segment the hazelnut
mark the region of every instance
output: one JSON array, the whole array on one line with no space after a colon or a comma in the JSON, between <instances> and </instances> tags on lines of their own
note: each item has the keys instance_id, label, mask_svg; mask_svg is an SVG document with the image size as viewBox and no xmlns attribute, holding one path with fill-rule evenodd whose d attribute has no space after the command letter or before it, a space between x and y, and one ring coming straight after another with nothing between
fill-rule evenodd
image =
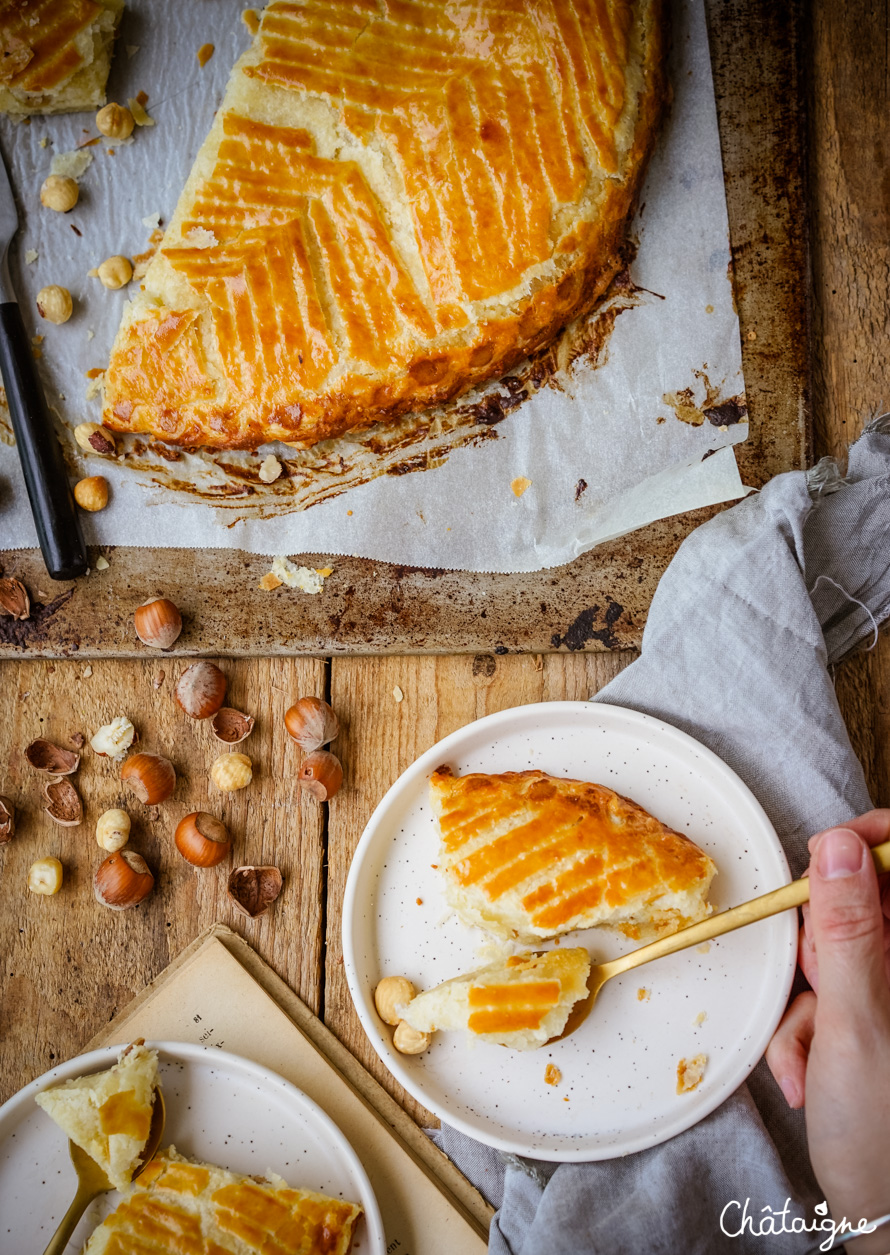
<instances>
[{"instance_id":1,"label":"hazelnut","mask_svg":"<svg viewBox=\"0 0 890 1255\"><path fill-rule=\"evenodd\" d=\"M72 783L63 777L52 780L44 786L44 793L49 804L43 808L52 820L62 826L71 827L80 825L83 818L83 806L80 796Z\"/></svg>"},{"instance_id":2,"label":"hazelnut","mask_svg":"<svg viewBox=\"0 0 890 1255\"><path fill-rule=\"evenodd\" d=\"M393 1036L393 1045L401 1054L416 1055L422 1053L428 1048L432 1040L432 1034L418 1031L411 1027L406 1021L401 1020L396 1027Z\"/></svg>"},{"instance_id":3,"label":"hazelnut","mask_svg":"<svg viewBox=\"0 0 890 1255\"><path fill-rule=\"evenodd\" d=\"M205 660L200 660L187 667L178 680L175 690L175 698L181 709L192 718L201 720L213 716L222 706L225 696L227 684L226 677L219 667Z\"/></svg>"},{"instance_id":4,"label":"hazelnut","mask_svg":"<svg viewBox=\"0 0 890 1255\"><path fill-rule=\"evenodd\" d=\"M334 754L324 750L316 750L304 759L299 770L298 779L300 786L321 802L329 800L339 791L343 780L343 769L338 759Z\"/></svg>"},{"instance_id":5,"label":"hazelnut","mask_svg":"<svg viewBox=\"0 0 890 1255\"><path fill-rule=\"evenodd\" d=\"M15 833L15 809L11 799L0 795L0 844L4 844L12 839Z\"/></svg>"},{"instance_id":6,"label":"hazelnut","mask_svg":"<svg viewBox=\"0 0 890 1255\"><path fill-rule=\"evenodd\" d=\"M56 894L61 887L63 876L63 867L60 861L54 857L46 857L38 860L31 865L28 874L28 888L32 893L49 896Z\"/></svg>"},{"instance_id":7,"label":"hazelnut","mask_svg":"<svg viewBox=\"0 0 890 1255\"><path fill-rule=\"evenodd\" d=\"M57 285L49 285L40 289L36 297L36 303L40 317L54 324L63 324L70 318L73 311L73 302L70 292L64 287Z\"/></svg>"},{"instance_id":8,"label":"hazelnut","mask_svg":"<svg viewBox=\"0 0 890 1255\"><path fill-rule=\"evenodd\" d=\"M94 875L94 893L97 900L103 905L115 910L124 910L137 906L151 891L154 885L154 878L143 858L132 850L124 849L112 854L100 864Z\"/></svg>"},{"instance_id":9,"label":"hazelnut","mask_svg":"<svg viewBox=\"0 0 890 1255\"><path fill-rule=\"evenodd\" d=\"M134 612L134 621L136 634L143 643L153 648L164 649L170 648L178 638L182 629L182 621L180 613L174 603L164 598L147 601Z\"/></svg>"},{"instance_id":10,"label":"hazelnut","mask_svg":"<svg viewBox=\"0 0 890 1255\"><path fill-rule=\"evenodd\" d=\"M130 136L134 128L134 118L129 109L114 102L110 102L98 111L95 120L96 126L100 133L110 139L122 140Z\"/></svg>"},{"instance_id":11,"label":"hazelnut","mask_svg":"<svg viewBox=\"0 0 890 1255\"><path fill-rule=\"evenodd\" d=\"M249 757L241 753L234 752L220 755L212 765L210 775L212 781L222 792L236 791L249 785L252 779L252 763Z\"/></svg>"},{"instance_id":12,"label":"hazelnut","mask_svg":"<svg viewBox=\"0 0 890 1255\"><path fill-rule=\"evenodd\" d=\"M99 424L90 422L77 425L74 430L75 439L79 447L86 452L94 452L105 455L112 455L116 453L116 444L112 433Z\"/></svg>"},{"instance_id":13,"label":"hazelnut","mask_svg":"<svg viewBox=\"0 0 890 1255\"><path fill-rule=\"evenodd\" d=\"M232 847L232 839L225 825L213 816L203 812L197 812L185 816L177 826L174 836L175 843L179 852L186 861L196 867L209 867L217 865L227 857Z\"/></svg>"},{"instance_id":14,"label":"hazelnut","mask_svg":"<svg viewBox=\"0 0 890 1255\"><path fill-rule=\"evenodd\" d=\"M408 1003L415 997L416 991L412 982L405 977L385 977L377 985L374 996L375 1006L378 1013L385 1023L396 1027L402 1018L397 1008Z\"/></svg>"},{"instance_id":15,"label":"hazelnut","mask_svg":"<svg viewBox=\"0 0 890 1255\"><path fill-rule=\"evenodd\" d=\"M131 827L131 821L129 816L125 811L118 809L112 809L103 813L97 822L96 829L96 839L99 846L109 852L116 852L126 845L129 839Z\"/></svg>"},{"instance_id":16,"label":"hazelnut","mask_svg":"<svg viewBox=\"0 0 890 1255\"><path fill-rule=\"evenodd\" d=\"M84 510L91 512L99 512L108 505L108 482L103 476L92 476L79 481L74 488L74 496L77 503Z\"/></svg>"},{"instance_id":17,"label":"hazelnut","mask_svg":"<svg viewBox=\"0 0 890 1255\"><path fill-rule=\"evenodd\" d=\"M175 788L176 776L172 763L165 757L151 753L137 753L126 760L121 769L120 778L144 804L151 806L166 800L171 796Z\"/></svg>"},{"instance_id":18,"label":"hazelnut","mask_svg":"<svg viewBox=\"0 0 890 1255\"><path fill-rule=\"evenodd\" d=\"M120 255L116 255L103 261L98 268L98 277L105 288L112 290L116 290L125 286L131 281L133 272L132 264L127 258Z\"/></svg>"},{"instance_id":19,"label":"hazelnut","mask_svg":"<svg viewBox=\"0 0 890 1255\"><path fill-rule=\"evenodd\" d=\"M70 211L77 204L79 197L79 185L72 177L50 174L43 183L40 192L40 200L44 207L62 213Z\"/></svg>"},{"instance_id":20,"label":"hazelnut","mask_svg":"<svg viewBox=\"0 0 890 1255\"><path fill-rule=\"evenodd\" d=\"M337 736L339 729L339 722L336 714L328 703L317 697L305 697L298 700L285 714L285 724L288 734L302 749L308 753L331 741Z\"/></svg>"},{"instance_id":21,"label":"hazelnut","mask_svg":"<svg viewBox=\"0 0 890 1255\"><path fill-rule=\"evenodd\" d=\"M283 882L282 875L278 868L270 866L253 866L249 865L233 869L228 882L228 894L237 909L243 914L253 919L264 913L280 894Z\"/></svg>"},{"instance_id":22,"label":"hazelnut","mask_svg":"<svg viewBox=\"0 0 890 1255\"><path fill-rule=\"evenodd\" d=\"M122 755L130 748L135 738L135 728L129 719L124 716L118 716L110 724L102 726L90 740L90 745L94 752L100 755L115 758Z\"/></svg>"}]
</instances>

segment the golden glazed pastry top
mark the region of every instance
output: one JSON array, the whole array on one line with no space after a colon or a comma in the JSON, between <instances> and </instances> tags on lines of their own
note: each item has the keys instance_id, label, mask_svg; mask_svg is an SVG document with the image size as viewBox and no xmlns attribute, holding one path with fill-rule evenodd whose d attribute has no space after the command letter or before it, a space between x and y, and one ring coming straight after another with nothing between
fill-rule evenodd
<instances>
[{"instance_id":1,"label":"golden glazed pastry top","mask_svg":"<svg viewBox=\"0 0 890 1255\"><path fill-rule=\"evenodd\" d=\"M123 0L0 0L0 111L15 114L46 114L91 109L103 104L114 32L124 8Z\"/></svg>"},{"instance_id":2,"label":"golden glazed pastry top","mask_svg":"<svg viewBox=\"0 0 890 1255\"><path fill-rule=\"evenodd\" d=\"M361 1210L357 1205L310 1191L289 1188L282 1182L257 1181L215 1166L187 1161L171 1148L159 1154L136 1180L131 1192L91 1235L83 1255L347 1255L351 1246L354 1227Z\"/></svg>"},{"instance_id":3,"label":"golden glazed pastry top","mask_svg":"<svg viewBox=\"0 0 890 1255\"><path fill-rule=\"evenodd\" d=\"M652 142L662 88L662 0L276 0L265 8L253 46L236 65L217 119L198 156L160 250L122 324L105 378L105 425L119 431L142 431L179 444L247 448L275 438L301 446L444 400L508 369L598 297L618 269L623 232Z\"/></svg>"},{"instance_id":4,"label":"golden glazed pastry top","mask_svg":"<svg viewBox=\"0 0 890 1255\"><path fill-rule=\"evenodd\" d=\"M602 785L552 777L538 770L494 775L475 773L457 777L445 766L430 777L431 799L440 824L441 848L437 864L445 877L447 899L466 922L481 926L501 936L533 940L605 923L637 938L671 932L711 913L706 894L716 869L708 856L689 839L675 832L633 802Z\"/></svg>"}]
</instances>

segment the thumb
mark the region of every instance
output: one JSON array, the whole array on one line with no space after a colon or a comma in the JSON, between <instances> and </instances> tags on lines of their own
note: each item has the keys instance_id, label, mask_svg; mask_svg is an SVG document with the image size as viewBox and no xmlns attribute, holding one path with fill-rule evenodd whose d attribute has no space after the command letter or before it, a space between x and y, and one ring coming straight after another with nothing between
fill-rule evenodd
<instances>
[{"instance_id":1,"label":"thumb","mask_svg":"<svg viewBox=\"0 0 890 1255\"><path fill-rule=\"evenodd\" d=\"M887 999L887 985L884 966L883 917L875 868L866 842L850 828L837 828L826 831L816 839L810 869L810 926L818 963L818 1007L822 1013L848 1015Z\"/></svg>"}]
</instances>

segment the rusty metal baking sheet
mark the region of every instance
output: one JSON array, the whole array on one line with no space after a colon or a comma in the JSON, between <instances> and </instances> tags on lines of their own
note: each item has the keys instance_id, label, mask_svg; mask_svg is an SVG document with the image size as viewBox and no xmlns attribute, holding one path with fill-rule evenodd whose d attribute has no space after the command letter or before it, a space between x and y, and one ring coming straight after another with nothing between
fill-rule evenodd
<instances>
[{"instance_id":1,"label":"rusty metal baking sheet","mask_svg":"<svg viewBox=\"0 0 890 1255\"><path fill-rule=\"evenodd\" d=\"M283 587L267 594L256 587L269 562L233 551L105 549L109 568L73 585L53 586L34 550L0 553L5 574L18 573L34 594L35 613L26 624L0 618L0 651L7 656L68 654L116 656L140 651L130 625L134 606L162 591L182 604L188 623L179 644L183 652L228 654L529 651L621 648L638 644L656 582L685 534L714 511L706 510L651 525L627 539L607 543L565 567L528 575L496 576L421 571L354 559L339 559L322 595L312 597ZM738 451L743 481L757 488L778 472L803 465L807 452L806 219L802 172L801 5L773 6L765 0L709 4L709 26L752 437ZM306 555L306 566L319 565L325 555Z\"/></svg>"}]
</instances>

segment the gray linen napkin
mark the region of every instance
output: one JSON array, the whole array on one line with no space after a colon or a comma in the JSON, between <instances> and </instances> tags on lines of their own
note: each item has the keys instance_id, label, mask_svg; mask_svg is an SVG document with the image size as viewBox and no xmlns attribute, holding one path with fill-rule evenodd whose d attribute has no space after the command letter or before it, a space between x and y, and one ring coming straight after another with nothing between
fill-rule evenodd
<instances>
[{"instance_id":1,"label":"gray linen napkin","mask_svg":"<svg viewBox=\"0 0 890 1255\"><path fill-rule=\"evenodd\" d=\"M810 471L780 475L759 492L702 526L685 541L658 586L644 634L641 657L592 699L649 713L689 733L717 753L753 790L776 827L795 877L808 865L806 842L811 834L870 809L871 801L838 707L829 666L876 637L877 625L890 614L890 415L874 420L851 450L846 478L828 458ZM494 1255L730 1255L804 1254L824 1239L818 1234L723 1234L719 1216L728 1203L748 1200L757 1228L767 1206L778 1214L790 1199L784 1229L798 1216L812 1222L821 1193L810 1169L802 1112L791 1112L762 1061L746 1085L697 1126L657 1147L608 1162L557 1165L505 1156L444 1126L434 1139L499 1210L492 1225L489 1249ZM741 1211L732 1208L725 1223L732 1233Z\"/></svg>"}]
</instances>

